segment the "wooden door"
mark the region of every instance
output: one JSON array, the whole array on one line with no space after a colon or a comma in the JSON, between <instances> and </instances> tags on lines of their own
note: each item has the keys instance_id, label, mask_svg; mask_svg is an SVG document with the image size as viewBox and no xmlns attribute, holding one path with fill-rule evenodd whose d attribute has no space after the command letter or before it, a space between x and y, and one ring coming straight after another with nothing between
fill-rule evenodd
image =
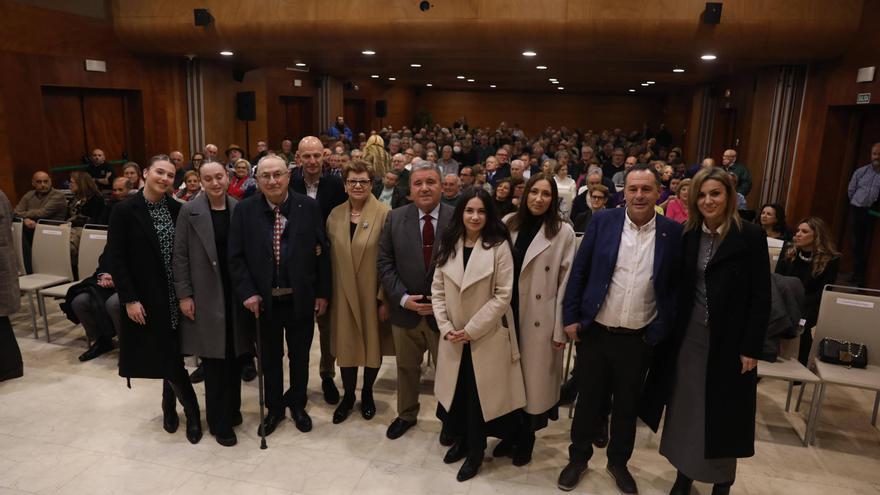
<instances>
[{"instance_id":1,"label":"wooden door","mask_svg":"<svg viewBox=\"0 0 880 495\"><path fill-rule=\"evenodd\" d=\"M361 132L367 132L367 122L366 101L363 99L344 99L343 117L347 125L355 136Z\"/></svg>"},{"instance_id":2,"label":"wooden door","mask_svg":"<svg viewBox=\"0 0 880 495\"><path fill-rule=\"evenodd\" d=\"M733 108L719 108L716 113L716 116L713 128L710 150L710 156L715 159L717 164L720 166L723 152L726 149L738 149L742 146L736 136L737 110ZM743 161L743 156L739 158Z\"/></svg>"},{"instance_id":3,"label":"wooden door","mask_svg":"<svg viewBox=\"0 0 880 495\"><path fill-rule=\"evenodd\" d=\"M81 95L77 89L69 88L44 88L43 95L43 111L46 130L46 140L45 147L49 161L44 167L49 169L61 166L73 165L83 163L86 148Z\"/></svg>"},{"instance_id":4,"label":"wooden door","mask_svg":"<svg viewBox=\"0 0 880 495\"><path fill-rule=\"evenodd\" d=\"M283 123L283 138L292 140L295 147L298 141L303 137L314 133L313 124L313 106L311 97L280 96L280 103L282 107Z\"/></svg>"},{"instance_id":5,"label":"wooden door","mask_svg":"<svg viewBox=\"0 0 880 495\"><path fill-rule=\"evenodd\" d=\"M85 136L86 146L88 150L99 148L103 150L108 161L120 160L128 157L129 143L124 94L116 92L91 91L83 93L83 118L85 125Z\"/></svg>"}]
</instances>

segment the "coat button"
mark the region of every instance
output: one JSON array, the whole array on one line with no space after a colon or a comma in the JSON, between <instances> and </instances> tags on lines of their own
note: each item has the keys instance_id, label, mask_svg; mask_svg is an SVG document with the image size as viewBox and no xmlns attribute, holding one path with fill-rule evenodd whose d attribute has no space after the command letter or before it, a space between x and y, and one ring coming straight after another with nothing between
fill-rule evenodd
<instances>
[{"instance_id":1,"label":"coat button","mask_svg":"<svg viewBox=\"0 0 880 495\"><path fill-rule=\"evenodd\" d=\"M550 271L550 266L545 266L545 271L548 272Z\"/></svg>"},{"instance_id":2,"label":"coat button","mask_svg":"<svg viewBox=\"0 0 880 495\"><path fill-rule=\"evenodd\" d=\"M540 322L536 321L534 324L535 327L540 327Z\"/></svg>"},{"instance_id":3,"label":"coat button","mask_svg":"<svg viewBox=\"0 0 880 495\"><path fill-rule=\"evenodd\" d=\"M536 297L537 300L540 300L541 299L541 295L539 294L537 294Z\"/></svg>"}]
</instances>

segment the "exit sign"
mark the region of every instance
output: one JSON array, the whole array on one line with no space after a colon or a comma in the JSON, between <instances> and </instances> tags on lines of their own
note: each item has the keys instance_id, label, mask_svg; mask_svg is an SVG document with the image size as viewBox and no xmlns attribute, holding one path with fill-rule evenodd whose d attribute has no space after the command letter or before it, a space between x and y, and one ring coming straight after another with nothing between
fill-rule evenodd
<instances>
[{"instance_id":1,"label":"exit sign","mask_svg":"<svg viewBox=\"0 0 880 495\"><path fill-rule=\"evenodd\" d=\"M871 93L858 93L857 96L856 104L869 104L871 100Z\"/></svg>"}]
</instances>

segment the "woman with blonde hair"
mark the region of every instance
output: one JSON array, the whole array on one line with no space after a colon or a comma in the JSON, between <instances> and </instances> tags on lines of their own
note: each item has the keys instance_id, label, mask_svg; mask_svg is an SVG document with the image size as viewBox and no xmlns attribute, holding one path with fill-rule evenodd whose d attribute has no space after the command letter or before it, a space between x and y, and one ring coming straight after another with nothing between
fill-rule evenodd
<instances>
[{"instance_id":1,"label":"woman with blonde hair","mask_svg":"<svg viewBox=\"0 0 880 495\"><path fill-rule=\"evenodd\" d=\"M384 140L377 133L369 137L364 148L361 158L368 166L371 170L374 177L382 178L387 171L391 170L391 158L384 146Z\"/></svg>"}]
</instances>

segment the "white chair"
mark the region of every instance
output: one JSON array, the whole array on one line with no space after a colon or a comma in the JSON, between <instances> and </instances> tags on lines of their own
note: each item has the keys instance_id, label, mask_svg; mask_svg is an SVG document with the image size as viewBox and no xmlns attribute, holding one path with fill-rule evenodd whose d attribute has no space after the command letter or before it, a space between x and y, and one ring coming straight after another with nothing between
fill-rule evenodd
<instances>
[{"instance_id":1,"label":"white chair","mask_svg":"<svg viewBox=\"0 0 880 495\"><path fill-rule=\"evenodd\" d=\"M815 358L815 371L821 381L814 392L814 396L818 395L813 422L818 421L827 386L835 385L859 388L875 392L871 424L876 426L877 415L880 404L880 327L880 290L854 288L842 286L826 285L823 292L811 356L816 356L819 342L826 337L842 341L861 343L868 348L868 363L866 369L858 369L823 362ZM809 443L815 442L816 428L814 424Z\"/></svg>"},{"instance_id":2,"label":"white chair","mask_svg":"<svg viewBox=\"0 0 880 495\"><path fill-rule=\"evenodd\" d=\"M98 267L98 262L106 244L107 234L107 226L89 224L84 226L81 233L77 264L80 278L91 276ZM38 301L41 307L45 309L45 297L60 298L65 298L69 289L79 281L73 281L67 283L46 288L37 292ZM47 342L50 342L50 333L47 315L44 310L43 317Z\"/></svg>"},{"instance_id":3,"label":"white chair","mask_svg":"<svg viewBox=\"0 0 880 495\"><path fill-rule=\"evenodd\" d=\"M15 219L12 223L12 234L13 242L18 262L18 274L19 276L27 274L24 262L23 251L23 222L19 219Z\"/></svg>"},{"instance_id":4,"label":"white chair","mask_svg":"<svg viewBox=\"0 0 880 495\"><path fill-rule=\"evenodd\" d=\"M73 277L70 259L70 224L65 222L57 222L41 220L36 224L32 248L32 256L33 274L19 276L19 284L21 292L28 293L34 338L38 338L38 332L36 320L36 311L34 307L34 296L39 290L71 281ZM45 314L45 309L41 303L38 308L41 314Z\"/></svg>"}]
</instances>

